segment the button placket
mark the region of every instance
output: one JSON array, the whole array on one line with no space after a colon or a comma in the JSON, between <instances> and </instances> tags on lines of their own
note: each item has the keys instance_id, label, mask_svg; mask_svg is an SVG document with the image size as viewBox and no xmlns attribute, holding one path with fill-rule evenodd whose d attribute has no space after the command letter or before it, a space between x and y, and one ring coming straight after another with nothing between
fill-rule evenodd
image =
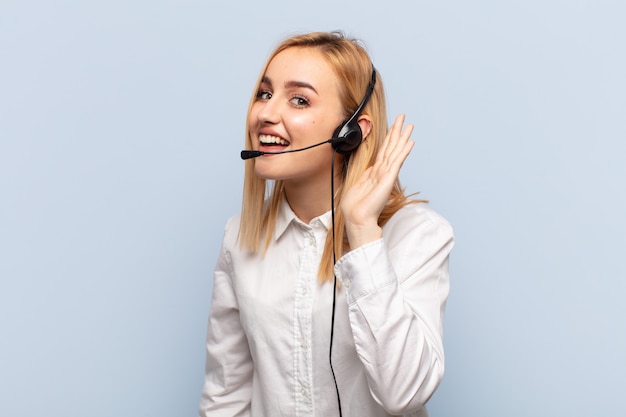
<instances>
[{"instance_id":1,"label":"button placket","mask_svg":"<svg viewBox=\"0 0 626 417\"><path fill-rule=\"evenodd\" d=\"M295 337L296 347L295 375L296 381L295 390L297 405L297 415L311 415L313 408L313 404L310 387L312 382L312 354L310 342L310 334L312 330L312 306L313 302L312 285L316 280L318 265L318 258L315 235L310 227L303 225L300 229L303 236L303 244L300 255L300 267L297 279L295 319Z\"/></svg>"}]
</instances>

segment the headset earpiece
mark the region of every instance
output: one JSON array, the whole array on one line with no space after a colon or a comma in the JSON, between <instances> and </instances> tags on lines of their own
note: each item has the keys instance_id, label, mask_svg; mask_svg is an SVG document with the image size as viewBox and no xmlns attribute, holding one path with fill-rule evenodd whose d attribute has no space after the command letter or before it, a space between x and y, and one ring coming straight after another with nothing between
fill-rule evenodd
<instances>
[{"instance_id":1,"label":"headset earpiece","mask_svg":"<svg viewBox=\"0 0 626 417\"><path fill-rule=\"evenodd\" d=\"M339 125L333 134L332 145L336 152L342 154L348 154L356 150L362 141L362 131L358 123L358 117L368 102L373 92L376 81L376 70L372 64L372 78L365 95L363 99L355 111L346 121Z\"/></svg>"},{"instance_id":2,"label":"headset earpiece","mask_svg":"<svg viewBox=\"0 0 626 417\"><path fill-rule=\"evenodd\" d=\"M333 146L337 153L344 154L349 154L358 148L362 140L362 131L357 121L353 120L354 121L348 121L338 127L333 134Z\"/></svg>"}]
</instances>

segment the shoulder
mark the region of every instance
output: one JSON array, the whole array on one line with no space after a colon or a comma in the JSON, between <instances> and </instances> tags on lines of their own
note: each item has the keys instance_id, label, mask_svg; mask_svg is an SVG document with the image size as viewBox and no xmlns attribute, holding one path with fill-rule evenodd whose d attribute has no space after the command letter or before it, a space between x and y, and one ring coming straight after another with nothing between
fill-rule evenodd
<instances>
[{"instance_id":1,"label":"shoulder","mask_svg":"<svg viewBox=\"0 0 626 417\"><path fill-rule=\"evenodd\" d=\"M383 234L386 240L391 243L398 240L433 238L444 241L453 240L454 235L452 226L444 217L431 208L425 203L413 203L403 207L396 212L383 227Z\"/></svg>"},{"instance_id":2,"label":"shoulder","mask_svg":"<svg viewBox=\"0 0 626 417\"><path fill-rule=\"evenodd\" d=\"M237 243L239 232L241 220L241 214L239 213L227 219L224 229L223 245L225 249L231 249L237 247Z\"/></svg>"},{"instance_id":3,"label":"shoulder","mask_svg":"<svg viewBox=\"0 0 626 417\"><path fill-rule=\"evenodd\" d=\"M234 231L236 232L240 229L239 228L241 221L241 213L238 213L227 219L225 226L225 231L226 233Z\"/></svg>"},{"instance_id":4,"label":"shoulder","mask_svg":"<svg viewBox=\"0 0 626 417\"><path fill-rule=\"evenodd\" d=\"M447 229L452 233L452 226L444 217L431 208L425 203L415 203L406 205L397 211L389 220L382 229L391 228L433 227L443 229Z\"/></svg>"}]
</instances>

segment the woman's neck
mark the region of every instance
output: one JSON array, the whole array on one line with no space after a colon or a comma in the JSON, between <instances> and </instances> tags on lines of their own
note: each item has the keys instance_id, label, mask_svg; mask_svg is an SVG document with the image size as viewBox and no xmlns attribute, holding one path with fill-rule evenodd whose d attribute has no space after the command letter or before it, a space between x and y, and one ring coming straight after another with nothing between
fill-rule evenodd
<instances>
[{"instance_id":1,"label":"woman's neck","mask_svg":"<svg viewBox=\"0 0 626 417\"><path fill-rule=\"evenodd\" d=\"M291 208L299 219L308 224L312 219L321 215L331 210L331 177L329 175L318 181L299 181L297 182L285 180L283 184L286 199ZM336 191L341 183L341 176L335 173L335 182L334 187Z\"/></svg>"},{"instance_id":2,"label":"woman's neck","mask_svg":"<svg viewBox=\"0 0 626 417\"><path fill-rule=\"evenodd\" d=\"M286 199L291 208L299 219L308 224L312 219L325 213L331 209L330 183L325 187L303 187L296 184L285 184L284 190Z\"/></svg>"}]
</instances>

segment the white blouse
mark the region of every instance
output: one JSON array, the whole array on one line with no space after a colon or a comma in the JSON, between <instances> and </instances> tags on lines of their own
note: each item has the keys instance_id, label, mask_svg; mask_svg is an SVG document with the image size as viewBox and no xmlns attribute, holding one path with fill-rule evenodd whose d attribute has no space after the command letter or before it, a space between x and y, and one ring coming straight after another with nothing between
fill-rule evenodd
<instances>
[{"instance_id":1,"label":"white blouse","mask_svg":"<svg viewBox=\"0 0 626 417\"><path fill-rule=\"evenodd\" d=\"M302 223L284 201L276 225L274 239L264 256L241 250L238 243L239 217L232 217L227 224L221 252L216 266L207 340L206 376L201 398L200 417L235 416L271 417L288 416L338 416L336 392L329 363L329 351L333 282L318 282L317 273L331 217L330 212L316 218L308 224ZM444 373L444 355L442 341L442 319L449 288L448 258L454 242L452 228L446 220L420 202L406 206L397 212L383 228L383 238L349 252L335 264L335 273L342 284L338 288L332 358L344 417L379 417L393 415L423 417L428 415L424 406L438 385Z\"/></svg>"}]
</instances>

